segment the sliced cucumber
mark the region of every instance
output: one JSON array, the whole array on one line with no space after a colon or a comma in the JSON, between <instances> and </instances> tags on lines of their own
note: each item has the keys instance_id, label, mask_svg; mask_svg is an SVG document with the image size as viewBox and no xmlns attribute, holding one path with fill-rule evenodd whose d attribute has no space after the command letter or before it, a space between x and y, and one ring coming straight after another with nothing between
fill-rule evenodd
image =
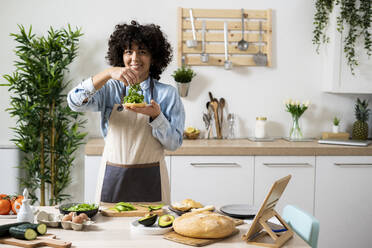
<instances>
[{"instance_id":1,"label":"sliced cucumber","mask_svg":"<svg viewBox=\"0 0 372 248\"><path fill-rule=\"evenodd\" d=\"M18 226L14 227L11 227L9 230L10 235L15 238L20 239L28 240L32 240L36 239L37 235L36 231L34 229L30 228L26 228Z\"/></svg>"},{"instance_id":2,"label":"sliced cucumber","mask_svg":"<svg viewBox=\"0 0 372 248\"><path fill-rule=\"evenodd\" d=\"M2 225L0 225L0 237L9 236L9 230L12 226L13 227L24 224L31 224L28 222L19 222L15 223L8 224Z\"/></svg>"},{"instance_id":3,"label":"sliced cucumber","mask_svg":"<svg viewBox=\"0 0 372 248\"><path fill-rule=\"evenodd\" d=\"M47 232L47 228L46 224L40 223L42 224L36 224L26 223L28 224L23 224L18 226L18 227L23 228L31 228L36 231L38 235L43 235Z\"/></svg>"}]
</instances>

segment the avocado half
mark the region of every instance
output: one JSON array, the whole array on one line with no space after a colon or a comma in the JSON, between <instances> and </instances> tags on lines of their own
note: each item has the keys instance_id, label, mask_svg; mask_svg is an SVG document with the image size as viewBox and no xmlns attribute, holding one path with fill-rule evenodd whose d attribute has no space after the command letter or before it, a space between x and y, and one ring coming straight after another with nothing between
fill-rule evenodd
<instances>
[{"instance_id":1,"label":"avocado half","mask_svg":"<svg viewBox=\"0 0 372 248\"><path fill-rule=\"evenodd\" d=\"M147 214L142 218L138 220L139 223L145 226L152 226L156 221L158 217L156 214L152 214L150 213L148 214Z\"/></svg>"},{"instance_id":2,"label":"avocado half","mask_svg":"<svg viewBox=\"0 0 372 248\"><path fill-rule=\"evenodd\" d=\"M167 214L165 215L161 215L163 216L159 217L158 223L159 227L165 228L166 227L172 226L173 222L175 218L173 215Z\"/></svg>"}]
</instances>

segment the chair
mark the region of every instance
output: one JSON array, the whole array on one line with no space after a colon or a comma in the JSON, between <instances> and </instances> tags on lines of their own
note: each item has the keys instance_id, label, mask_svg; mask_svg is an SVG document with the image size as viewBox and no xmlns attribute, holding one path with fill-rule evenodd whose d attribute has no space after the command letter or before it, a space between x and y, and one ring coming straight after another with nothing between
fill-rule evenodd
<instances>
[{"instance_id":1,"label":"chair","mask_svg":"<svg viewBox=\"0 0 372 248\"><path fill-rule=\"evenodd\" d=\"M313 248L316 248L317 246L319 230L319 222L316 218L304 211L292 205L287 205L283 210L282 218L289 224L293 230Z\"/></svg>"}]
</instances>

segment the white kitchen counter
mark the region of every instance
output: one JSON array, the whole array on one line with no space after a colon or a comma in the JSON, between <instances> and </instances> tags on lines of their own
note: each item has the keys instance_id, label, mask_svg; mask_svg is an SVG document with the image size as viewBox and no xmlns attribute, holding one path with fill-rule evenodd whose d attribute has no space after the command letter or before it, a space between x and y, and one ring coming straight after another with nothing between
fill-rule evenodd
<instances>
[{"instance_id":1,"label":"white kitchen counter","mask_svg":"<svg viewBox=\"0 0 372 248\"><path fill-rule=\"evenodd\" d=\"M163 239L162 235L144 235L131 232L130 227L130 223L139 217L106 217L99 214L93 219L96 223L88 229L84 229L84 231L65 230L61 228L49 228L47 232L57 235L57 239L72 242L72 247L102 248L107 247L107 248L138 247L150 247L154 248L159 247L192 247L164 239ZM257 246L250 246L241 239L242 235L247 232L249 225L247 224L236 227L241 231L233 237L227 239L207 246L208 248L217 247L244 247L244 248ZM282 247L311 247L296 235ZM48 212L58 212L58 210L52 207L42 207L42 209ZM14 220L4 219L0 219L0 225L14 222ZM15 247L8 245L1 245L2 248Z\"/></svg>"}]
</instances>

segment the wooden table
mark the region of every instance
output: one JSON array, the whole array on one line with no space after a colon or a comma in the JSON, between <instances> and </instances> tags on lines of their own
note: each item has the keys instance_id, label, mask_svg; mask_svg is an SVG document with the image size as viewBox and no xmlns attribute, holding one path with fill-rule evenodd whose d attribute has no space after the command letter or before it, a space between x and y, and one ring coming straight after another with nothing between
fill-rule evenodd
<instances>
[{"instance_id":1,"label":"wooden table","mask_svg":"<svg viewBox=\"0 0 372 248\"><path fill-rule=\"evenodd\" d=\"M162 248L167 247L193 247L163 239L162 235L146 235L133 233L130 229L130 223L134 221L137 217L106 217L98 213L94 218L95 224L82 231L65 230L61 228L48 228L48 233L56 234L58 239L72 242L72 247L101 248L108 247L106 248L140 247ZM249 224L244 224L237 227L240 231L238 234L233 237L227 239L207 246L208 248L219 247L223 247L236 248L240 247L244 248L251 247L259 247L249 245L241 239L242 235L248 231ZM293 238L286 243L283 247L301 247L306 248L310 247L308 244L295 234ZM40 209L51 213L58 213L58 210L53 207L40 207ZM15 219L0 219L0 225L15 222ZM2 248L15 247L8 245L1 245Z\"/></svg>"}]
</instances>

